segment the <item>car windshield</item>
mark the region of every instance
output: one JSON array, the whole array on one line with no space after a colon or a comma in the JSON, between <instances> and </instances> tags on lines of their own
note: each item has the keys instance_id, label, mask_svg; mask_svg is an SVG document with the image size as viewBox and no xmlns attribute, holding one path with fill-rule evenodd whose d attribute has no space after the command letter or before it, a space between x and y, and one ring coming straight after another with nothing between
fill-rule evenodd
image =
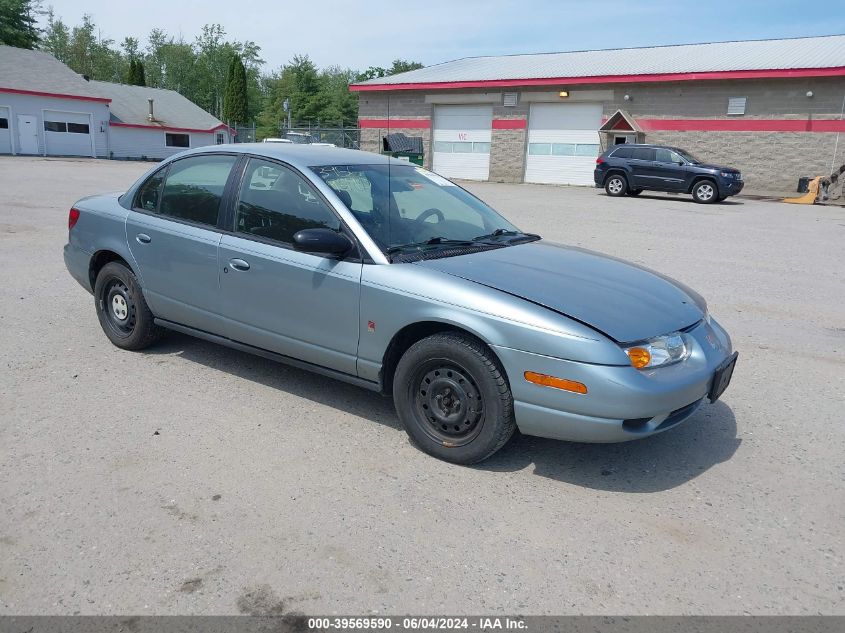
<instances>
[{"instance_id":1,"label":"car windshield","mask_svg":"<svg viewBox=\"0 0 845 633\"><path fill-rule=\"evenodd\" d=\"M398 254L403 261L415 254L420 257L443 256L445 251L455 254L489 248L497 248L540 238L536 236L523 233L488 206L460 187L434 173L413 165L392 165L332 165L312 168L337 194L380 248L395 261ZM464 250L455 252L456 246Z\"/></svg>"},{"instance_id":2,"label":"car windshield","mask_svg":"<svg viewBox=\"0 0 845 633\"><path fill-rule=\"evenodd\" d=\"M672 150L679 154L687 161L693 164L700 164L701 161L688 152L684 150L676 148Z\"/></svg>"}]
</instances>

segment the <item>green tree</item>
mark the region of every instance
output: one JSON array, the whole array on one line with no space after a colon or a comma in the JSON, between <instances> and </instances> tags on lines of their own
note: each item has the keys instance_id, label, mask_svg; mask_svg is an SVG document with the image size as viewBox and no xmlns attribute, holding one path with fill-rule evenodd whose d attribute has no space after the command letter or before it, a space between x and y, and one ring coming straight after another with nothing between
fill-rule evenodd
<instances>
[{"instance_id":1,"label":"green tree","mask_svg":"<svg viewBox=\"0 0 845 633\"><path fill-rule=\"evenodd\" d=\"M29 49L35 48L40 39L40 31L37 27L37 16L40 3L36 0L0 0L0 44Z\"/></svg>"},{"instance_id":2,"label":"green tree","mask_svg":"<svg viewBox=\"0 0 845 633\"><path fill-rule=\"evenodd\" d=\"M234 55L231 60L227 77L224 98L223 116L226 121L237 124L246 124L248 116L248 92L246 68L238 55Z\"/></svg>"},{"instance_id":3,"label":"green tree","mask_svg":"<svg viewBox=\"0 0 845 633\"><path fill-rule=\"evenodd\" d=\"M70 32L68 28L61 19L56 18L52 8L48 8L47 13L47 26L40 44L41 50L50 53L58 60L64 63L68 62L70 58Z\"/></svg>"},{"instance_id":4,"label":"green tree","mask_svg":"<svg viewBox=\"0 0 845 633\"><path fill-rule=\"evenodd\" d=\"M139 61L136 64L136 85L141 86L146 86L145 70L143 62Z\"/></svg>"},{"instance_id":5,"label":"green tree","mask_svg":"<svg viewBox=\"0 0 845 633\"><path fill-rule=\"evenodd\" d=\"M396 59L390 68L371 66L366 70L358 73L355 80L359 82L376 78L380 78L414 70L425 67L420 62L411 62L400 59Z\"/></svg>"},{"instance_id":6,"label":"green tree","mask_svg":"<svg viewBox=\"0 0 845 633\"><path fill-rule=\"evenodd\" d=\"M136 85L137 67L135 60L131 59L129 63L128 69L126 77L125 83L129 85Z\"/></svg>"}]
</instances>

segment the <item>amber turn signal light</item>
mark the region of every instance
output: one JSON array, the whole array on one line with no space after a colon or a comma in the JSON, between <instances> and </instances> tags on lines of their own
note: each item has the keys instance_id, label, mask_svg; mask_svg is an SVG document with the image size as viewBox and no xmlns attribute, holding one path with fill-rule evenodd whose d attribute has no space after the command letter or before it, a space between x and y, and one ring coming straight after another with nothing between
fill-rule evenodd
<instances>
[{"instance_id":1,"label":"amber turn signal light","mask_svg":"<svg viewBox=\"0 0 845 633\"><path fill-rule=\"evenodd\" d=\"M647 366L651 360L651 354L647 349L640 347L635 347L625 350L633 367L638 368L642 368Z\"/></svg>"},{"instance_id":2,"label":"amber turn signal light","mask_svg":"<svg viewBox=\"0 0 845 633\"><path fill-rule=\"evenodd\" d=\"M550 387L581 394L587 394L588 390L585 384L579 382L533 372L527 370L523 376L528 382L542 386Z\"/></svg>"}]
</instances>

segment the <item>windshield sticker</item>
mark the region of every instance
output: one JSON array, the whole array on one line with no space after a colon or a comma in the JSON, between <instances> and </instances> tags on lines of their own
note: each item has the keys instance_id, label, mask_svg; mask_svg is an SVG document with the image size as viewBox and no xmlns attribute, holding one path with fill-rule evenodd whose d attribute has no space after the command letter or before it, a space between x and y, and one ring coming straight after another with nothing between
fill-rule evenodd
<instances>
[{"instance_id":1,"label":"windshield sticker","mask_svg":"<svg viewBox=\"0 0 845 633\"><path fill-rule=\"evenodd\" d=\"M434 183L442 187L446 187L448 186L454 187L458 186L446 179L432 172L419 168L415 168L416 173Z\"/></svg>"}]
</instances>

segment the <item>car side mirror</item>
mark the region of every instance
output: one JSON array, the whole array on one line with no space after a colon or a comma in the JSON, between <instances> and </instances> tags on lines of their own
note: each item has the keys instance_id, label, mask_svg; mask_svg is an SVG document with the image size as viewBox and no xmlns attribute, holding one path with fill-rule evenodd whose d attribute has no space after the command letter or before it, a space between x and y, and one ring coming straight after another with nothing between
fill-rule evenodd
<instances>
[{"instance_id":1,"label":"car side mirror","mask_svg":"<svg viewBox=\"0 0 845 633\"><path fill-rule=\"evenodd\" d=\"M339 256L344 255L352 249L353 245L352 241L344 234L325 228L315 228L311 229L305 229L298 232L293 236L293 244L295 250L304 252Z\"/></svg>"}]
</instances>

